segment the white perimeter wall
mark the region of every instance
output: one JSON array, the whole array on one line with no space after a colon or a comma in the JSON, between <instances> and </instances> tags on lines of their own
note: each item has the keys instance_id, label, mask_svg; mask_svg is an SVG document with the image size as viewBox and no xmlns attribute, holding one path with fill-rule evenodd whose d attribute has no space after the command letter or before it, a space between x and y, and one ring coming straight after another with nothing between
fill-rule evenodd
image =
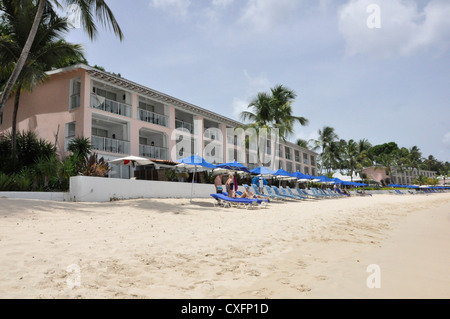
<instances>
[{"instance_id":1,"label":"white perimeter wall","mask_svg":"<svg viewBox=\"0 0 450 319\"><path fill-rule=\"evenodd\" d=\"M74 201L89 202L103 202L113 200L140 198L191 198L191 188L193 191L192 198L210 198L210 194L215 193L215 188L213 184L188 183L156 181L138 180L77 176L70 178L70 200Z\"/></svg>"}]
</instances>

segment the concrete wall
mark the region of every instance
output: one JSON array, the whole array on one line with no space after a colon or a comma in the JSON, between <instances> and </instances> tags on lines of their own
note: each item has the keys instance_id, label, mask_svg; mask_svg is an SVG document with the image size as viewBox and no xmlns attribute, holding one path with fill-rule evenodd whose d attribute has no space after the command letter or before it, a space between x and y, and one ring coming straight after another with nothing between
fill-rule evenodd
<instances>
[{"instance_id":1,"label":"concrete wall","mask_svg":"<svg viewBox=\"0 0 450 319\"><path fill-rule=\"evenodd\" d=\"M72 201L91 202L104 202L119 199L146 198L191 198L191 189L193 189L192 198L210 198L210 194L215 193L214 185L210 184L206 184L173 182L155 181L140 180L91 177L78 176L70 178L70 196Z\"/></svg>"},{"instance_id":2,"label":"concrete wall","mask_svg":"<svg viewBox=\"0 0 450 319\"><path fill-rule=\"evenodd\" d=\"M65 201L69 201L70 199L70 193L56 192L0 192L0 198L12 198L23 199L44 200Z\"/></svg>"}]
</instances>

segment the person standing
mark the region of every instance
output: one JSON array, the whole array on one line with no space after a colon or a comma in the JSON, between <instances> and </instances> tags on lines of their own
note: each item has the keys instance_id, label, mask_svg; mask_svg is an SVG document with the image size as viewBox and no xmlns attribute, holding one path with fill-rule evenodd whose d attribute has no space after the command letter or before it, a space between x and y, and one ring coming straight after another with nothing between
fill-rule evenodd
<instances>
[{"instance_id":1,"label":"person standing","mask_svg":"<svg viewBox=\"0 0 450 319\"><path fill-rule=\"evenodd\" d=\"M229 197L234 197L234 178L232 174L229 174L228 180L227 181L225 185L226 186L226 190L228 194Z\"/></svg>"},{"instance_id":2,"label":"person standing","mask_svg":"<svg viewBox=\"0 0 450 319\"><path fill-rule=\"evenodd\" d=\"M223 190L222 181L222 174L218 174L214 180L214 184L216 191L217 192L215 193L222 194Z\"/></svg>"}]
</instances>

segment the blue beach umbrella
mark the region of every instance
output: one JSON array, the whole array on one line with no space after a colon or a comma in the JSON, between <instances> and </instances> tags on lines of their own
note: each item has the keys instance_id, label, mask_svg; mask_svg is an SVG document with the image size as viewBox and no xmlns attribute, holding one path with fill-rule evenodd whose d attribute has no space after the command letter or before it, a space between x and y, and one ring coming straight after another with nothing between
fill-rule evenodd
<instances>
[{"instance_id":1,"label":"blue beach umbrella","mask_svg":"<svg viewBox=\"0 0 450 319\"><path fill-rule=\"evenodd\" d=\"M273 175L275 172L266 167L262 166L251 170L249 171L253 174L262 175Z\"/></svg>"},{"instance_id":2,"label":"blue beach umbrella","mask_svg":"<svg viewBox=\"0 0 450 319\"><path fill-rule=\"evenodd\" d=\"M246 167L242 164L236 161L232 161L234 162L219 164L217 164L216 167L219 168L231 170L237 171L241 171L246 173L250 173L250 172L247 167Z\"/></svg>"},{"instance_id":3,"label":"blue beach umbrella","mask_svg":"<svg viewBox=\"0 0 450 319\"><path fill-rule=\"evenodd\" d=\"M191 201L192 203L193 191L193 185L197 168L198 167L202 167L208 169L213 169L217 168L216 166L208 162L203 158L197 155L193 155L179 160L176 160L181 163L175 166L190 169L194 168L194 172L192 180L191 191Z\"/></svg>"}]
</instances>

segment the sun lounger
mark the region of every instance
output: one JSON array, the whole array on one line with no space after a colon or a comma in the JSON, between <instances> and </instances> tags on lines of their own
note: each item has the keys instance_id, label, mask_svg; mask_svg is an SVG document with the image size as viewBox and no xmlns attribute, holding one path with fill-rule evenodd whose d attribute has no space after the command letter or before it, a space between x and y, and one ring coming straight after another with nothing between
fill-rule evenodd
<instances>
[{"instance_id":1,"label":"sun lounger","mask_svg":"<svg viewBox=\"0 0 450 319\"><path fill-rule=\"evenodd\" d=\"M336 188L336 191L343 196L345 195L346 196L350 197L350 194L343 193L339 188Z\"/></svg>"},{"instance_id":2,"label":"sun lounger","mask_svg":"<svg viewBox=\"0 0 450 319\"><path fill-rule=\"evenodd\" d=\"M231 206L240 207L244 207L248 209L249 208L253 206L257 206L257 200L255 199L239 198L233 198L229 197L224 194L211 194L209 195L216 199L224 202L224 207L233 207ZM215 201L214 206L218 205Z\"/></svg>"},{"instance_id":3,"label":"sun lounger","mask_svg":"<svg viewBox=\"0 0 450 319\"><path fill-rule=\"evenodd\" d=\"M297 194L293 193L292 189L288 186L286 186L285 191L289 194L303 200L310 199L306 196L301 194Z\"/></svg>"},{"instance_id":4,"label":"sun lounger","mask_svg":"<svg viewBox=\"0 0 450 319\"><path fill-rule=\"evenodd\" d=\"M280 196L276 194L272 188L267 185L264 185L264 189L265 188L267 192L270 197L270 198L280 200L284 200L288 198L281 196Z\"/></svg>"},{"instance_id":5,"label":"sun lounger","mask_svg":"<svg viewBox=\"0 0 450 319\"><path fill-rule=\"evenodd\" d=\"M395 194L396 193L400 195L407 195L399 190L395 190Z\"/></svg>"},{"instance_id":6,"label":"sun lounger","mask_svg":"<svg viewBox=\"0 0 450 319\"><path fill-rule=\"evenodd\" d=\"M279 190L281 194L287 196L291 197L295 199L302 200L306 199L305 198L298 195L296 195L291 192L290 192L286 189L282 187L279 187Z\"/></svg>"},{"instance_id":7,"label":"sun lounger","mask_svg":"<svg viewBox=\"0 0 450 319\"><path fill-rule=\"evenodd\" d=\"M313 199L323 199L325 198L316 194L311 193L303 189L303 190L297 187L296 189L298 193L306 196Z\"/></svg>"},{"instance_id":8,"label":"sun lounger","mask_svg":"<svg viewBox=\"0 0 450 319\"><path fill-rule=\"evenodd\" d=\"M255 194L261 196L268 198L270 197L269 195L261 193L259 190L258 186L255 184L251 184L251 186ZM249 185L244 184L243 186L245 187Z\"/></svg>"},{"instance_id":9,"label":"sun lounger","mask_svg":"<svg viewBox=\"0 0 450 319\"><path fill-rule=\"evenodd\" d=\"M328 195L324 193L319 191L319 190L315 188L311 188L311 189L313 192L315 194L322 197L323 198L331 198L331 195Z\"/></svg>"},{"instance_id":10,"label":"sun lounger","mask_svg":"<svg viewBox=\"0 0 450 319\"><path fill-rule=\"evenodd\" d=\"M330 195L334 197L341 197L345 194L335 193L331 190L329 189L326 190L328 191L324 191L325 193ZM347 195L346 193L345 195Z\"/></svg>"},{"instance_id":11,"label":"sun lounger","mask_svg":"<svg viewBox=\"0 0 450 319\"><path fill-rule=\"evenodd\" d=\"M279 196L285 199L298 199L293 196L292 196L285 194L281 193L281 192L276 186L272 186L272 190L274 191L275 195Z\"/></svg>"},{"instance_id":12,"label":"sun lounger","mask_svg":"<svg viewBox=\"0 0 450 319\"><path fill-rule=\"evenodd\" d=\"M245 199L256 199L258 204L262 205L263 207L268 206L266 205L270 202L269 199L265 199L259 198L256 197L252 198L245 197ZM241 196L243 193L240 191L236 191L236 195L237 194ZM225 191L225 195L227 195L226 193Z\"/></svg>"}]
</instances>

